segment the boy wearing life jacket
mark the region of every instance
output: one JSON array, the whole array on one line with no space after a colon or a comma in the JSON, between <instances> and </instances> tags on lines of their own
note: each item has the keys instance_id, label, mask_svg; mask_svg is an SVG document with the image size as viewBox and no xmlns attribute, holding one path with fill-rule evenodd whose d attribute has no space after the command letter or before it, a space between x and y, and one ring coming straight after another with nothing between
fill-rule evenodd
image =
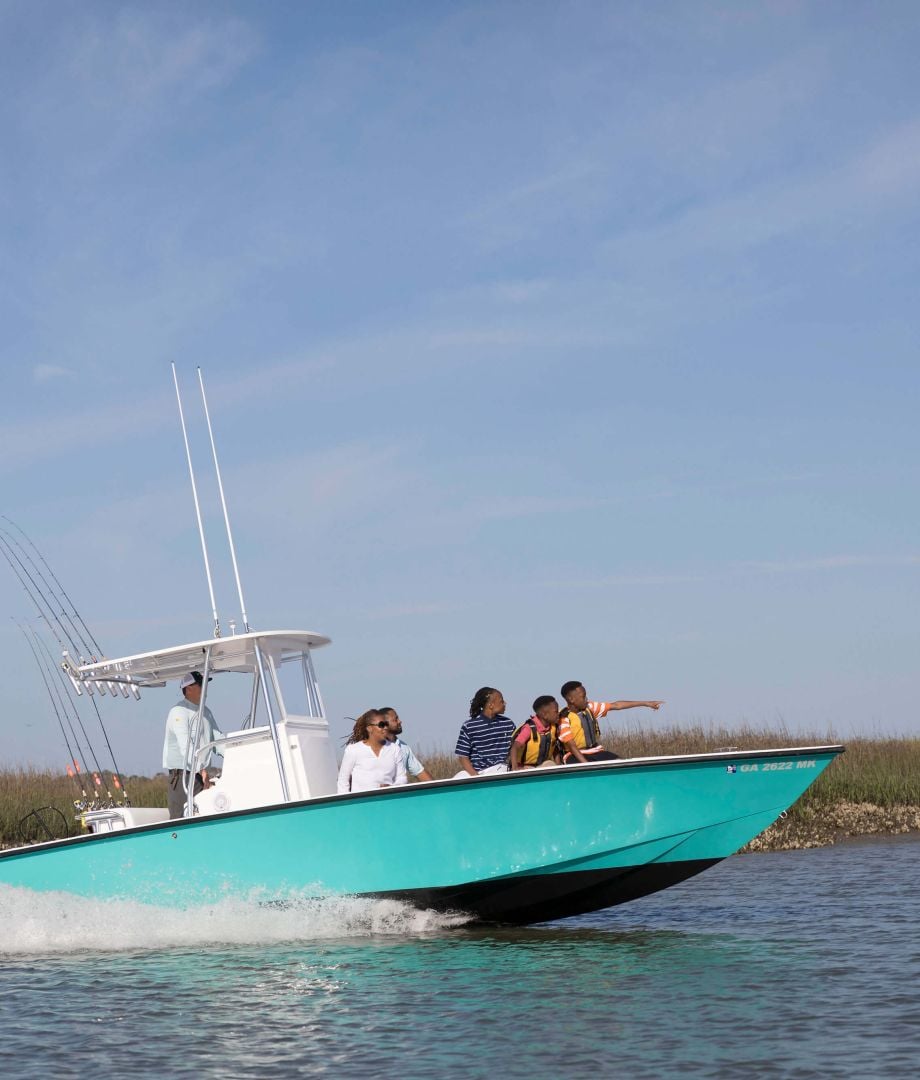
<instances>
[{"instance_id":1,"label":"boy wearing life jacket","mask_svg":"<svg viewBox=\"0 0 920 1080\"><path fill-rule=\"evenodd\" d=\"M557 765L561 763L561 755L558 743L558 729L559 707L554 697L547 695L541 695L533 703L533 715L514 732L509 755L509 765L512 770L545 766Z\"/></svg>"},{"instance_id":2,"label":"boy wearing life jacket","mask_svg":"<svg viewBox=\"0 0 920 1080\"><path fill-rule=\"evenodd\" d=\"M564 749L562 760L564 764L617 759L619 755L605 750L601 743L599 720L610 711L641 707L646 707L656 710L665 702L661 701L628 701L604 702L588 701L586 691L582 683L578 681L568 681L561 687L561 694L567 703L560 713L558 738Z\"/></svg>"}]
</instances>

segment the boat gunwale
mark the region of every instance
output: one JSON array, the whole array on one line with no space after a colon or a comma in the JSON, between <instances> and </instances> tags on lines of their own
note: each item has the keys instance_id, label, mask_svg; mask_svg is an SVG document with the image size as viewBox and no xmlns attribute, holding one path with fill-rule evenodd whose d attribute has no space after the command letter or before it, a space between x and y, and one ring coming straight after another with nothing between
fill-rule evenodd
<instances>
[{"instance_id":1,"label":"boat gunwale","mask_svg":"<svg viewBox=\"0 0 920 1080\"><path fill-rule=\"evenodd\" d=\"M174 818L118 830L67 837L0 851L0 860L26 856L67 846L117 839L146 832L167 830L172 832L232 818L300 809L317 805L353 800L408 797L418 791L446 787L468 786L478 783L499 783L547 780L560 774L579 775L636 768L647 768L670 764L701 764L713 762L789 756L806 757L811 754L838 755L846 751L843 743L798 747L739 751L718 751L696 754L668 755L639 758L629 758L516 770L500 773L433 780L361 792L336 793L309 799L269 804L186 818Z\"/></svg>"}]
</instances>

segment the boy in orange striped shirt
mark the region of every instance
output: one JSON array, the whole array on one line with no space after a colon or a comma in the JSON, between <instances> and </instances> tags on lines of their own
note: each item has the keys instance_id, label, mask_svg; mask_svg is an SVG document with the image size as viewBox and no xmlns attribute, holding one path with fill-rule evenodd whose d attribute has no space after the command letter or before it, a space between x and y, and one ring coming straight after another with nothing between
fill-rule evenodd
<instances>
[{"instance_id":1,"label":"boy in orange striped shirt","mask_svg":"<svg viewBox=\"0 0 920 1080\"><path fill-rule=\"evenodd\" d=\"M618 755L604 749L601 743L599 720L611 711L639 707L646 707L656 710L665 702L661 701L626 701L606 702L588 701L585 688L580 681L568 681L561 687L561 694L567 705L561 710L558 734L559 741L564 747L563 764L617 759Z\"/></svg>"}]
</instances>

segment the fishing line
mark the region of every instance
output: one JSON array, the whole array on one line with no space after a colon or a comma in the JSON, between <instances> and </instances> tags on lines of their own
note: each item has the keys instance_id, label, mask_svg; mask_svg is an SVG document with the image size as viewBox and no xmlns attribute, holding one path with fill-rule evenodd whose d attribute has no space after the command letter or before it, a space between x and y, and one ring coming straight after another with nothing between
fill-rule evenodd
<instances>
[{"instance_id":1,"label":"fishing line","mask_svg":"<svg viewBox=\"0 0 920 1080\"><path fill-rule=\"evenodd\" d=\"M110 770L115 788L122 791L125 805L130 805L130 801L110 742L107 733L98 705L94 697L90 695L88 695L96 714L114 769Z\"/></svg>"},{"instance_id":2,"label":"fishing line","mask_svg":"<svg viewBox=\"0 0 920 1080\"><path fill-rule=\"evenodd\" d=\"M96 654L92 659L100 659L104 653L85 621L80 614L58 578L42 553L24 530L15 522L5 515L0 515L1 520L6 521L17 530L35 552L53 579L62 597L69 604L74 616L82 627L93 646ZM94 650L86 649L90 653Z\"/></svg>"},{"instance_id":3,"label":"fishing line","mask_svg":"<svg viewBox=\"0 0 920 1080\"><path fill-rule=\"evenodd\" d=\"M64 648L63 642L39 602L40 598L51 617L67 638L75 653L80 654L82 650L91 654L92 650L64 607L60 597L56 595L48 580L23 546L5 530L0 529L0 548L17 577L60 647ZM72 689L66 677L52 657L44 642L36 634L36 639L48 655L49 661L57 671L65 686L67 701L82 731L98 774L104 780L104 774L78 711L72 701ZM84 650L78 648L73 638L56 614L54 607L11 544L16 545L38 574L51 596L61 608L61 615L67 618L74 631L81 640ZM124 792L119 769L100 711L93 695L88 695L93 705L114 768L109 770L115 788ZM23 530L4 515L3 520L9 521L23 535L43 561L98 651L101 656L98 644L47 562ZM66 710L64 714L73 733L75 742L79 742ZM106 792L110 801L115 801L107 787ZM26 578L31 585L31 590L26 583ZM59 697L63 709L63 700Z\"/></svg>"},{"instance_id":4,"label":"fishing line","mask_svg":"<svg viewBox=\"0 0 920 1080\"><path fill-rule=\"evenodd\" d=\"M74 759L74 767L81 778L83 774L79 762L80 757L87 763L88 756L83 745L81 745L80 740L59 690L55 684L53 678L48 670L48 663L39 655L38 659L43 672L46 676L48 688L53 700L59 704L63 717L67 724L77 750L77 755ZM41 639L32 627L28 628L35 645L44 647Z\"/></svg>"},{"instance_id":5,"label":"fishing line","mask_svg":"<svg viewBox=\"0 0 920 1080\"><path fill-rule=\"evenodd\" d=\"M65 691L63 695L58 691L62 701L65 699L76 719L85 740L95 767L94 783L100 787L104 772L100 765L95 750L87 733L81 717L71 697L71 685L61 669L56 664L45 642L33 631L36 640L45 652L48 659L48 663L57 670L58 674L64 685ZM109 801L113 801L111 792L106 790Z\"/></svg>"},{"instance_id":6,"label":"fishing line","mask_svg":"<svg viewBox=\"0 0 920 1080\"><path fill-rule=\"evenodd\" d=\"M73 653L79 656L80 650L66 629L54 613L53 607L49 604L32 576L3 534L0 538L0 548L17 577L51 632L61 649L65 649L64 643L39 602L38 596L48 609L54 621L67 638ZM26 584L26 578L31 584L31 589ZM19 565L19 571L14 563L13 558Z\"/></svg>"},{"instance_id":7,"label":"fishing line","mask_svg":"<svg viewBox=\"0 0 920 1080\"><path fill-rule=\"evenodd\" d=\"M12 619L25 638L28 645L39 668L40 674L45 685L67 749L70 760L77 769L79 775L79 769L76 757L67 735L62 719L38 655L24 627L17 620ZM73 770L68 764L67 773L73 781L83 799L87 801L88 797L78 780Z\"/></svg>"},{"instance_id":8,"label":"fishing line","mask_svg":"<svg viewBox=\"0 0 920 1080\"><path fill-rule=\"evenodd\" d=\"M91 649L75 624L71 616L65 609L60 597L55 594L54 589L44 574L20 542L14 536L0 527L0 534L12 551L12 543L16 546L34 570L44 587L44 594L46 602L51 606L49 600L55 602L54 606L60 609L56 617L60 624L64 625L61 620L66 619L74 633L82 644L80 655L93 653ZM68 632L68 640L70 636Z\"/></svg>"}]
</instances>

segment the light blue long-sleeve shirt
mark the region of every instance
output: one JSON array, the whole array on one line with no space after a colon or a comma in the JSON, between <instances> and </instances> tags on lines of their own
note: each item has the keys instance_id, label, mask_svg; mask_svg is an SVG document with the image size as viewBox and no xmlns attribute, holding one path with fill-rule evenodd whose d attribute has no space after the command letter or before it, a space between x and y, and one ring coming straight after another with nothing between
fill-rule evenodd
<instances>
[{"instance_id":1,"label":"light blue long-sleeve shirt","mask_svg":"<svg viewBox=\"0 0 920 1080\"><path fill-rule=\"evenodd\" d=\"M167 716L162 765L166 769L182 769L186 767L188 746L198 708L184 698L172 708ZM198 749L223 735L217 727L211 710L205 706L202 716L201 728L197 745ZM199 763L199 768L211 766L215 758L213 750L206 761Z\"/></svg>"}]
</instances>

